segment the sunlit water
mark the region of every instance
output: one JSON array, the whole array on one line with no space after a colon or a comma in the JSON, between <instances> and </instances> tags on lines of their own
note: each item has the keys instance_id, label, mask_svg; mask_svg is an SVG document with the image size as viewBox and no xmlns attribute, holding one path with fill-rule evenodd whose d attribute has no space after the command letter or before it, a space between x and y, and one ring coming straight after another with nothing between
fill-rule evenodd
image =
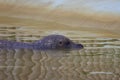
<instances>
[{"instance_id":1,"label":"sunlit water","mask_svg":"<svg viewBox=\"0 0 120 80\"><path fill-rule=\"evenodd\" d=\"M63 31L57 32L59 31L46 30L42 30L32 29L21 27L6 27L2 26L4 27L0 27L0 39L4 40L5 39L10 40L14 40L24 42L30 42L41 39L41 38L50 34L55 34L59 33L68 37L74 41L74 42L83 44L84 45L84 49L80 50L66 51L40 51L20 49L13 50L1 49L0 52L0 80L120 80L120 39L106 38L91 37L87 36L83 37L79 36L84 34L79 34L79 32L73 31Z\"/></svg>"}]
</instances>

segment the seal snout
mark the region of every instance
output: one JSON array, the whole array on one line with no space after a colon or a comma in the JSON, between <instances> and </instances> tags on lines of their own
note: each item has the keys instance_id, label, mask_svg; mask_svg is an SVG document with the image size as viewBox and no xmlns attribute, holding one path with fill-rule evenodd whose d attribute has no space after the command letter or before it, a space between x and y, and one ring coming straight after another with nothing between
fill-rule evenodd
<instances>
[{"instance_id":1,"label":"seal snout","mask_svg":"<svg viewBox=\"0 0 120 80\"><path fill-rule=\"evenodd\" d=\"M74 43L73 48L78 49L83 49L85 47L81 44L75 44Z\"/></svg>"},{"instance_id":2,"label":"seal snout","mask_svg":"<svg viewBox=\"0 0 120 80\"><path fill-rule=\"evenodd\" d=\"M76 44L78 48L84 49L83 48L85 47L81 44Z\"/></svg>"}]
</instances>

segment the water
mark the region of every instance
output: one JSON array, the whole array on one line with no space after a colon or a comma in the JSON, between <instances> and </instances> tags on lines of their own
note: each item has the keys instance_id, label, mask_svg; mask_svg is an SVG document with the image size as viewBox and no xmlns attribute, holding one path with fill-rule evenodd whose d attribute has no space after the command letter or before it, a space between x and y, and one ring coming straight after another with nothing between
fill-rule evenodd
<instances>
[{"instance_id":1,"label":"water","mask_svg":"<svg viewBox=\"0 0 120 80\"><path fill-rule=\"evenodd\" d=\"M83 36L81 37L79 32L73 31L61 31L43 30L33 29L21 27L0 27L0 39L14 40L24 42L32 42L52 33L55 34L59 33L64 35L68 37L77 43L81 43L83 44L85 48L81 50L71 51L39 51L23 49L10 50L2 49L0 51L0 80L120 80L120 39L114 38L101 38L95 37Z\"/></svg>"}]
</instances>

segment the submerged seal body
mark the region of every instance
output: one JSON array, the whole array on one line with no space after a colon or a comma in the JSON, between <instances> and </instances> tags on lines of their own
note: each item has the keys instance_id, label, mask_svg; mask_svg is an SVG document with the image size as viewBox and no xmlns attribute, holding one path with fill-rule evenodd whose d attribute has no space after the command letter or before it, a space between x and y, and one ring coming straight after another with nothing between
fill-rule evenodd
<instances>
[{"instance_id":1,"label":"submerged seal body","mask_svg":"<svg viewBox=\"0 0 120 80\"><path fill-rule=\"evenodd\" d=\"M0 40L0 48L16 49L24 48L27 49L44 50L50 50L57 49L55 50L60 49L82 49L83 47L83 45L81 44L77 44L71 41L71 40L64 36L60 35L50 35L48 36L47 36L40 40L36 41L32 43L26 43L20 42L10 41Z\"/></svg>"}]
</instances>

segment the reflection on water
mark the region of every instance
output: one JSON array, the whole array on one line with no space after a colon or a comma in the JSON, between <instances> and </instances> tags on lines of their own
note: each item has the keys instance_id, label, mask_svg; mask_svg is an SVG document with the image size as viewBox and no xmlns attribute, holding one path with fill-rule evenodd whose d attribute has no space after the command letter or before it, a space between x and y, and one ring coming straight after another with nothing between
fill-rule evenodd
<instances>
[{"instance_id":1,"label":"reflection on water","mask_svg":"<svg viewBox=\"0 0 120 80\"><path fill-rule=\"evenodd\" d=\"M85 47L83 50L77 51L39 51L23 49L15 50L6 50L1 49L0 52L0 80L119 80L120 78L120 39L106 38L100 38L90 37L84 36L86 37L80 37L79 33L72 35L71 36L71 32L64 32L62 33L67 33L63 35L65 35L69 36L73 41L78 43L82 43ZM22 27L1 27L0 30L0 39L4 39L20 41L27 42L31 42L39 39L46 35L48 35L46 31L42 31L36 30L35 32L31 29L22 29Z\"/></svg>"}]
</instances>

